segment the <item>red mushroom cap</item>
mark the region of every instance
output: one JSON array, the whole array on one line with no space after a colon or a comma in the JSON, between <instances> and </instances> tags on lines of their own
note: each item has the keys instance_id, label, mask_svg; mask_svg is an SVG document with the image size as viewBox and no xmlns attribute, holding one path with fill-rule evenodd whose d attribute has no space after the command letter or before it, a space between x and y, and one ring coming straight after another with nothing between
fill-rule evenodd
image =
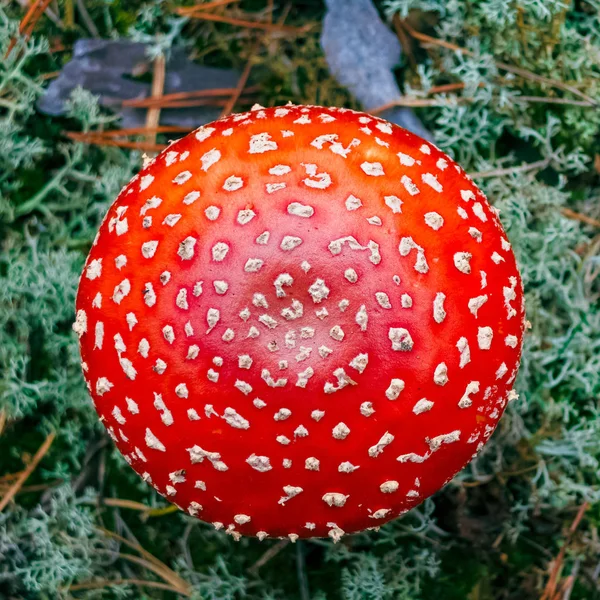
<instances>
[{"instance_id":1,"label":"red mushroom cap","mask_svg":"<svg viewBox=\"0 0 600 600\"><path fill-rule=\"evenodd\" d=\"M384 120L346 109L290 105L233 115L201 128L168 147L122 190L103 222L85 266L78 293L75 331L79 334L85 378L100 417L124 457L147 482L182 509L237 536L339 537L345 533L379 525L413 508L451 479L489 439L511 395L520 359L524 321L523 292L514 257L494 209L461 168L435 146Z\"/></svg>"}]
</instances>

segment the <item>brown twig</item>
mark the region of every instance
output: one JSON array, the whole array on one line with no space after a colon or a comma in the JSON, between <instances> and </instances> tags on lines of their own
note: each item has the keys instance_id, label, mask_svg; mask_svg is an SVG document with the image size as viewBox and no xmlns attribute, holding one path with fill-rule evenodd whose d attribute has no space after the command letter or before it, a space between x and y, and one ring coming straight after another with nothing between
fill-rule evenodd
<instances>
[{"instance_id":1,"label":"brown twig","mask_svg":"<svg viewBox=\"0 0 600 600\"><path fill-rule=\"evenodd\" d=\"M456 104L467 103L473 102L475 99L471 97L457 96L453 96L448 98L438 99L403 97L368 111L375 116L393 107L435 107L452 106ZM581 101L564 98L556 98L540 96L516 96L514 102L555 104L586 107L590 107L594 106L590 102L582 100ZM458 89L459 84L449 84L446 86L439 86L430 90L428 94L437 93L444 93L453 89Z\"/></svg>"},{"instance_id":2,"label":"brown twig","mask_svg":"<svg viewBox=\"0 0 600 600\"><path fill-rule=\"evenodd\" d=\"M138 544L130 541L116 533L101 527L96 529L104 535L113 539L127 546L140 554L142 558L132 555L120 554L120 557L144 566L161 577L171 585L179 591L177 592L187 596L191 596L191 587L189 583L182 578L165 564Z\"/></svg>"},{"instance_id":3,"label":"brown twig","mask_svg":"<svg viewBox=\"0 0 600 600\"><path fill-rule=\"evenodd\" d=\"M95 582L85 582L78 584L73 584L63 590L66 592L72 592L95 589L101 589L107 587L125 585L133 585L141 587L146 587L179 593L178 589L168 584L148 580L136 579L128 579L110 580L106 579Z\"/></svg>"},{"instance_id":4,"label":"brown twig","mask_svg":"<svg viewBox=\"0 0 600 600\"><path fill-rule=\"evenodd\" d=\"M209 21L224 23L236 26L247 28L261 29L273 33L284 33L292 35L301 35L307 33L313 26L311 23L301 27L297 27L281 25L235 18L226 16L203 12L196 12L188 15L190 18Z\"/></svg>"},{"instance_id":5,"label":"brown twig","mask_svg":"<svg viewBox=\"0 0 600 600\"><path fill-rule=\"evenodd\" d=\"M7 421L7 418L6 413L4 409L0 409L0 435L1 435L3 431Z\"/></svg>"},{"instance_id":6,"label":"brown twig","mask_svg":"<svg viewBox=\"0 0 600 600\"><path fill-rule=\"evenodd\" d=\"M175 9L175 12L183 16L187 16L191 13L210 10L230 4L234 2L238 2L240 0L214 0L214 1L196 5L188 7L180 7Z\"/></svg>"},{"instance_id":7,"label":"brown twig","mask_svg":"<svg viewBox=\"0 0 600 600\"><path fill-rule=\"evenodd\" d=\"M19 28L19 34L23 36L27 39L30 37L37 23L48 7L52 0L36 0L29 8L20 23ZM7 59L17 42L17 39L13 38L10 43L4 58Z\"/></svg>"},{"instance_id":8,"label":"brown twig","mask_svg":"<svg viewBox=\"0 0 600 600\"><path fill-rule=\"evenodd\" d=\"M76 0L76 3L79 15L92 37L97 38L101 37L99 32L96 26L89 13L85 4L85 0Z\"/></svg>"},{"instance_id":9,"label":"brown twig","mask_svg":"<svg viewBox=\"0 0 600 600\"><path fill-rule=\"evenodd\" d=\"M212 100L213 98L220 99L220 97L227 97L234 93L237 88L213 88L215 89L198 90L186 92L179 92L168 94L164 94L160 99L150 98L139 98L126 100L122 102L122 106L126 107L141 108L146 108L153 106L159 102L163 102L167 104L191 100L202 100L207 99ZM253 86L244 90L244 94L251 94L260 90L259 86Z\"/></svg>"},{"instance_id":10,"label":"brown twig","mask_svg":"<svg viewBox=\"0 0 600 600\"><path fill-rule=\"evenodd\" d=\"M598 102L593 98L582 92L577 88L564 82L551 79L534 73L525 69L518 67L499 61L495 61L496 66L501 70L509 72L528 80L547 85L573 94L583 99L591 105L598 106ZM400 20L401 25L413 38L417 40L424 46L429 44L434 46L441 47L469 56L474 56L475 53L458 45L427 35L417 31L405 21Z\"/></svg>"},{"instance_id":11,"label":"brown twig","mask_svg":"<svg viewBox=\"0 0 600 600\"><path fill-rule=\"evenodd\" d=\"M154 60L153 73L153 77L151 89L151 98L156 100L161 98L163 94L166 74L166 59L163 53ZM161 107L159 106L149 108L146 117L146 128L151 130L159 126L160 121ZM156 140L157 134L154 132L147 135L147 144L156 144Z\"/></svg>"},{"instance_id":12,"label":"brown twig","mask_svg":"<svg viewBox=\"0 0 600 600\"><path fill-rule=\"evenodd\" d=\"M260 44L257 40L252 47L250 52L250 56L238 81L238 83L233 93L224 106L220 116L222 117L226 116L232 112L237 102L242 94L249 77L253 64L253 57L258 51Z\"/></svg>"},{"instance_id":13,"label":"brown twig","mask_svg":"<svg viewBox=\"0 0 600 600\"><path fill-rule=\"evenodd\" d=\"M50 448L55 438L55 433L50 433L45 440L29 463L21 473L19 477L0 501L0 511L1 513L18 492L25 482L33 472Z\"/></svg>"},{"instance_id":14,"label":"brown twig","mask_svg":"<svg viewBox=\"0 0 600 600\"><path fill-rule=\"evenodd\" d=\"M541 170L549 166L551 160L548 158L531 163L529 163L519 166L504 168L481 172L474 173L470 173L469 176L474 179L490 178L495 177L499 177L513 174L530 172L532 171Z\"/></svg>"},{"instance_id":15,"label":"brown twig","mask_svg":"<svg viewBox=\"0 0 600 600\"><path fill-rule=\"evenodd\" d=\"M574 534L590 505L586 500L580 507L567 533L567 537L556 558L552 563L552 567L550 572L548 581L539 600L554 600L561 570L563 565L566 550L571 541Z\"/></svg>"},{"instance_id":16,"label":"brown twig","mask_svg":"<svg viewBox=\"0 0 600 600\"><path fill-rule=\"evenodd\" d=\"M161 152L168 144L154 144L146 142L115 139L98 135L85 134L74 132L65 132L66 136L74 141L86 144L109 147L117 147L125 149L130 149L148 152Z\"/></svg>"},{"instance_id":17,"label":"brown twig","mask_svg":"<svg viewBox=\"0 0 600 600\"><path fill-rule=\"evenodd\" d=\"M285 539L279 541L271 546L266 551L252 566L248 568L248 572L254 575L258 574L258 570L268 562L286 547L290 542L289 540Z\"/></svg>"},{"instance_id":18,"label":"brown twig","mask_svg":"<svg viewBox=\"0 0 600 600\"><path fill-rule=\"evenodd\" d=\"M600 228L600 220L594 218L574 211L568 208L562 208L561 213L566 217L572 219L577 220L588 225L598 228Z\"/></svg>"}]
</instances>

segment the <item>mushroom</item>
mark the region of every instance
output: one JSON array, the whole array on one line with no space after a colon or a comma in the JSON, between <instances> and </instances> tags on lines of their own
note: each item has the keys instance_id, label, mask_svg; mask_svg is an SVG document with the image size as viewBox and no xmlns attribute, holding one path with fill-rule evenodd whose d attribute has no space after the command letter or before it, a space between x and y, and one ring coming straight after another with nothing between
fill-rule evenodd
<instances>
[{"instance_id":1,"label":"mushroom","mask_svg":"<svg viewBox=\"0 0 600 600\"><path fill-rule=\"evenodd\" d=\"M234 536L340 538L343 534L378 526L416 506L450 480L487 443L511 397L520 358L524 325L523 289L513 253L495 211L464 171L434 145L381 119L347 109L289 105L232 115L201 128L166 148L123 188L102 224L84 268L77 297L75 330L79 336L85 379L100 418L128 463L161 494L185 511Z\"/></svg>"}]
</instances>

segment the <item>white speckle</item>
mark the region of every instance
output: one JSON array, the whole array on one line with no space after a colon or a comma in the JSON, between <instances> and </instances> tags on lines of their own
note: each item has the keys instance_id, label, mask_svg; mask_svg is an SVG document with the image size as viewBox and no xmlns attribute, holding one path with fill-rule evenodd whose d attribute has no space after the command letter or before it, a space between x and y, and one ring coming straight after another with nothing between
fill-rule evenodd
<instances>
[{"instance_id":1,"label":"white speckle","mask_svg":"<svg viewBox=\"0 0 600 600\"><path fill-rule=\"evenodd\" d=\"M173 179L173 181L172 182L178 185L182 185L188 181L192 177L192 173L189 171L184 171L180 173Z\"/></svg>"},{"instance_id":2,"label":"white speckle","mask_svg":"<svg viewBox=\"0 0 600 600\"><path fill-rule=\"evenodd\" d=\"M312 298L314 303L319 303L328 297L330 291L323 279L318 279L309 287L308 291Z\"/></svg>"},{"instance_id":3,"label":"white speckle","mask_svg":"<svg viewBox=\"0 0 600 600\"><path fill-rule=\"evenodd\" d=\"M414 268L417 272L424 274L430 270L424 254L424 250L422 247L415 243L412 237L403 237L400 242L398 249L401 256L408 256L413 249L417 251L417 257Z\"/></svg>"},{"instance_id":4,"label":"white speckle","mask_svg":"<svg viewBox=\"0 0 600 600\"><path fill-rule=\"evenodd\" d=\"M376 292L375 294L376 300L381 307L385 309L391 309L392 307L388 295L384 292Z\"/></svg>"},{"instance_id":5,"label":"white speckle","mask_svg":"<svg viewBox=\"0 0 600 600\"><path fill-rule=\"evenodd\" d=\"M298 237L292 236L284 236L280 245L280 248L285 251L290 251L302 244L302 239Z\"/></svg>"},{"instance_id":6,"label":"white speckle","mask_svg":"<svg viewBox=\"0 0 600 600\"><path fill-rule=\"evenodd\" d=\"M171 325L167 325L162 328L163 335L166 341L170 344L174 343L175 337L175 336L173 328Z\"/></svg>"},{"instance_id":7,"label":"white speckle","mask_svg":"<svg viewBox=\"0 0 600 600\"><path fill-rule=\"evenodd\" d=\"M516 348L518 343L518 339L516 336L512 335L507 335L505 338L505 345L510 347L512 348Z\"/></svg>"},{"instance_id":8,"label":"white speckle","mask_svg":"<svg viewBox=\"0 0 600 600\"><path fill-rule=\"evenodd\" d=\"M210 136L217 130L213 127L200 126L195 132L195 138L200 142L204 141L210 137Z\"/></svg>"},{"instance_id":9,"label":"white speckle","mask_svg":"<svg viewBox=\"0 0 600 600\"><path fill-rule=\"evenodd\" d=\"M179 383L175 388L175 392L178 397L183 398L188 398L189 394L188 388L187 387L185 383Z\"/></svg>"},{"instance_id":10,"label":"white speckle","mask_svg":"<svg viewBox=\"0 0 600 600\"><path fill-rule=\"evenodd\" d=\"M470 350L469 346L468 341L465 337L461 337L457 342L456 346L460 353L460 365L459 363L460 368L464 368L471 360L470 355Z\"/></svg>"},{"instance_id":11,"label":"white speckle","mask_svg":"<svg viewBox=\"0 0 600 600\"><path fill-rule=\"evenodd\" d=\"M308 470L315 471L319 471L320 466L320 462L317 458L313 457L310 457L305 460L305 469Z\"/></svg>"},{"instance_id":12,"label":"white speckle","mask_svg":"<svg viewBox=\"0 0 600 600\"><path fill-rule=\"evenodd\" d=\"M255 454L251 454L245 461L254 469L260 472L266 472L272 469L269 457L265 456L259 456Z\"/></svg>"},{"instance_id":13,"label":"white speckle","mask_svg":"<svg viewBox=\"0 0 600 600\"><path fill-rule=\"evenodd\" d=\"M479 392L480 388L480 385L478 381L473 381L468 384L464 393L462 397L458 403L459 408L468 408L472 405L472 401L469 395Z\"/></svg>"},{"instance_id":14,"label":"white speckle","mask_svg":"<svg viewBox=\"0 0 600 600\"><path fill-rule=\"evenodd\" d=\"M124 266L127 264L127 257L124 255L120 255L115 258L115 265L118 270L119 270Z\"/></svg>"},{"instance_id":15,"label":"white speckle","mask_svg":"<svg viewBox=\"0 0 600 600\"><path fill-rule=\"evenodd\" d=\"M240 391L245 395L247 395L252 392L252 387L247 383L239 379L235 381L234 387Z\"/></svg>"},{"instance_id":16,"label":"white speckle","mask_svg":"<svg viewBox=\"0 0 600 600\"><path fill-rule=\"evenodd\" d=\"M472 254L467 252L456 252L453 257L455 267L461 272L465 274L470 274L471 270L470 261L472 257Z\"/></svg>"},{"instance_id":17,"label":"white speckle","mask_svg":"<svg viewBox=\"0 0 600 600\"><path fill-rule=\"evenodd\" d=\"M223 185L223 189L230 192L235 191L242 188L244 184L243 178L233 175L226 179Z\"/></svg>"},{"instance_id":18,"label":"white speckle","mask_svg":"<svg viewBox=\"0 0 600 600\"><path fill-rule=\"evenodd\" d=\"M227 328L223 334L221 338L222 340L226 342L230 342L234 339L235 335L235 331L230 328Z\"/></svg>"},{"instance_id":19,"label":"white speckle","mask_svg":"<svg viewBox=\"0 0 600 600\"><path fill-rule=\"evenodd\" d=\"M468 219L468 215L464 208L460 207L458 207L457 210L458 215L464 220L466 220Z\"/></svg>"},{"instance_id":20,"label":"white speckle","mask_svg":"<svg viewBox=\"0 0 600 600\"><path fill-rule=\"evenodd\" d=\"M110 391L111 388L115 385L109 381L106 377L99 377L96 383L96 394L101 396Z\"/></svg>"},{"instance_id":21,"label":"white speckle","mask_svg":"<svg viewBox=\"0 0 600 600\"><path fill-rule=\"evenodd\" d=\"M308 205L304 205L298 202L293 202L288 205L287 210L288 214L301 217L308 218L314 215L314 208Z\"/></svg>"},{"instance_id":22,"label":"white speckle","mask_svg":"<svg viewBox=\"0 0 600 600\"><path fill-rule=\"evenodd\" d=\"M157 374L162 375L165 371L167 367L167 366L166 362L159 358L155 361L155 365L153 369Z\"/></svg>"},{"instance_id":23,"label":"white speckle","mask_svg":"<svg viewBox=\"0 0 600 600\"><path fill-rule=\"evenodd\" d=\"M357 279L358 281L358 276L356 272L353 268L347 268L344 273L344 277L351 283L356 283Z\"/></svg>"},{"instance_id":24,"label":"white speckle","mask_svg":"<svg viewBox=\"0 0 600 600\"><path fill-rule=\"evenodd\" d=\"M422 154L430 155L431 153L431 149L429 145L425 144L422 144L420 148L420 152L424 153Z\"/></svg>"},{"instance_id":25,"label":"white speckle","mask_svg":"<svg viewBox=\"0 0 600 600\"><path fill-rule=\"evenodd\" d=\"M156 294L152 285L149 281L144 286L143 292L143 296L145 304L150 307L154 306L156 302Z\"/></svg>"},{"instance_id":26,"label":"white speckle","mask_svg":"<svg viewBox=\"0 0 600 600\"><path fill-rule=\"evenodd\" d=\"M387 431L380 439L378 443L373 446L369 447L368 453L370 457L375 458L379 456L390 443L394 440L394 436Z\"/></svg>"},{"instance_id":27,"label":"white speckle","mask_svg":"<svg viewBox=\"0 0 600 600\"><path fill-rule=\"evenodd\" d=\"M447 365L443 362L437 365L434 372L433 380L436 385L444 386L448 382L447 369Z\"/></svg>"},{"instance_id":28,"label":"white speckle","mask_svg":"<svg viewBox=\"0 0 600 600\"><path fill-rule=\"evenodd\" d=\"M392 344L392 350L397 351L401 351L405 352L410 351L413 349L414 342L408 331L404 328L394 328L389 328L388 337Z\"/></svg>"},{"instance_id":29,"label":"white speckle","mask_svg":"<svg viewBox=\"0 0 600 600\"><path fill-rule=\"evenodd\" d=\"M414 405L412 410L414 414L418 415L422 413L427 412L434 406L433 402L425 398L422 398Z\"/></svg>"},{"instance_id":30,"label":"white speckle","mask_svg":"<svg viewBox=\"0 0 600 600\"><path fill-rule=\"evenodd\" d=\"M294 437L307 437L309 434L308 430L302 425L299 425L294 431Z\"/></svg>"},{"instance_id":31,"label":"white speckle","mask_svg":"<svg viewBox=\"0 0 600 600\"><path fill-rule=\"evenodd\" d=\"M138 351L143 358L148 358L150 347L150 345L147 339L143 338L139 343L138 347Z\"/></svg>"},{"instance_id":32,"label":"white speckle","mask_svg":"<svg viewBox=\"0 0 600 600\"><path fill-rule=\"evenodd\" d=\"M375 411L373 408L372 402L366 401L360 404L360 411L362 415L366 417L370 417Z\"/></svg>"},{"instance_id":33,"label":"white speckle","mask_svg":"<svg viewBox=\"0 0 600 600\"><path fill-rule=\"evenodd\" d=\"M325 172L317 172L318 168L316 164L306 163L301 163L304 167L308 177L303 179L303 183L308 187L315 189L326 189L332 184L331 176ZM298 216L304 216L303 214Z\"/></svg>"},{"instance_id":34,"label":"white speckle","mask_svg":"<svg viewBox=\"0 0 600 600\"><path fill-rule=\"evenodd\" d=\"M386 517L391 511L391 509L387 508L383 508L377 510L370 515L369 516L370 518L377 519L381 519Z\"/></svg>"},{"instance_id":35,"label":"white speckle","mask_svg":"<svg viewBox=\"0 0 600 600\"><path fill-rule=\"evenodd\" d=\"M349 495L345 495L340 493L334 492L330 492L325 494L324 494L322 498L325 503L331 507L343 507L348 499Z\"/></svg>"},{"instance_id":36,"label":"white speckle","mask_svg":"<svg viewBox=\"0 0 600 600\"><path fill-rule=\"evenodd\" d=\"M216 262L222 262L227 255L229 251L229 245L223 242L217 242L212 248L211 253L212 251L212 259Z\"/></svg>"},{"instance_id":37,"label":"white speckle","mask_svg":"<svg viewBox=\"0 0 600 600\"><path fill-rule=\"evenodd\" d=\"M492 261L496 264L498 264L501 262L505 262L505 259L500 255L496 252L493 252L491 256Z\"/></svg>"},{"instance_id":38,"label":"white speckle","mask_svg":"<svg viewBox=\"0 0 600 600\"><path fill-rule=\"evenodd\" d=\"M383 133L387 134L391 134L393 130L391 125L389 123L385 122L377 122L375 126L377 129Z\"/></svg>"},{"instance_id":39,"label":"white speckle","mask_svg":"<svg viewBox=\"0 0 600 600\"><path fill-rule=\"evenodd\" d=\"M361 207L362 203L360 199L351 194L350 194L346 200L345 203L346 209L349 211L354 211Z\"/></svg>"},{"instance_id":40,"label":"white speckle","mask_svg":"<svg viewBox=\"0 0 600 600\"><path fill-rule=\"evenodd\" d=\"M334 340L338 341L342 341L345 335L343 331L339 325L335 325L335 326L331 328L329 334Z\"/></svg>"},{"instance_id":41,"label":"white speckle","mask_svg":"<svg viewBox=\"0 0 600 600\"><path fill-rule=\"evenodd\" d=\"M412 307L413 301L410 295L409 295L405 293L401 297L401 304L402 308L408 308Z\"/></svg>"},{"instance_id":42,"label":"white speckle","mask_svg":"<svg viewBox=\"0 0 600 600\"><path fill-rule=\"evenodd\" d=\"M468 231L472 238L476 240L479 243L483 242L482 241L482 232L477 229L474 227L470 227Z\"/></svg>"},{"instance_id":43,"label":"white speckle","mask_svg":"<svg viewBox=\"0 0 600 600\"><path fill-rule=\"evenodd\" d=\"M508 369L505 363L503 361L500 366L496 372L496 379L501 379L508 371Z\"/></svg>"},{"instance_id":44,"label":"white speckle","mask_svg":"<svg viewBox=\"0 0 600 600\"><path fill-rule=\"evenodd\" d=\"M399 157L401 165L406 166L413 166L416 162L414 158L401 152L397 153L398 158Z\"/></svg>"},{"instance_id":45,"label":"white speckle","mask_svg":"<svg viewBox=\"0 0 600 600\"><path fill-rule=\"evenodd\" d=\"M298 486L285 485L287 486L283 486L283 491L287 495L279 499L278 504L284 505L287 501L303 492L303 488Z\"/></svg>"},{"instance_id":46,"label":"white speckle","mask_svg":"<svg viewBox=\"0 0 600 600\"><path fill-rule=\"evenodd\" d=\"M158 245L158 241L149 241L142 244L141 248L142 254L145 258L152 258L156 251Z\"/></svg>"},{"instance_id":47,"label":"white speckle","mask_svg":"<svg viewBox=\"0 0 600 600\"><path fill-rule=\"evenodd\" d=\"M399 488L399 482L394 480L390 480L381 484L380 487L381 492L386 493L392 493L396 492Z\"/></svg>"},{"instance_id":48,"label":"white speckle","mask_svg":"<svg viewBox=\"0 0 600 600\"><path fill-rule=\"evenodd\" d=\"M368 354L362 353L356 356L350 361L349 366L355 369L362 374L366 368L368 364Z\"/></svg>"},{"instance_id":49,"label":"white speckle","mask_svg":"<svg viewBox=\"0 0 600 600\"><path fill-rule=\"evenodd\" d=\"M360 166L364 173L370 176L381 176L385 175L382 164L378 162L373 162L373 163L365 161Z\"/></svg>"},{"instance_id":50,"label":"white speckle","mask_svg":"<svg viewBox=\"0 0 600 600\"><path fill-rule=\"evenodd\" d=\"M131 287L130 283L128 279L125 279L115 287L114 290L112 299L116 304L120 304L121 301L130 293Z\"/></svg>"},{"instance_id":51,"label":"white speckle","mask_svg":"<svg viewBox=\"0 0 600 600\"><path fill-rule=\"evenodd\" d=\"M287 174L291 172L291 167L287 165L285 165L279 164L269 169L269 174L273 175L280 176Z\"/></svg>"},{"instance_id":52,"label":"white speckle","mask_svg":"<svg viewBox=\"0 0 600 600\"><path fill-rule=\"evenodd\" d=\"M474 193L470 190L461 190L460 193L461 199L466 202L468 202L475 199L476 197Z\"/></svg>"},{"instance_id":53,"label":"white speckle","mask_svg":"<svg viewBox=\"0 0 600 600\"><path fill-rule=\"evenodd\" d=\"M207 331L208 334L216 326L220 319L220 310L213 308L209 308L207 312L207 316L206 318L209 328Z\"/></svg>"},{"instance_id":54,"label":"white speckle","mask_svg":"<svg viewBox=\"0 0 600 600\"><path fill-rule=\"evenodd\" d=\"M436 212L429 212L424 215L425 223L431 228L436 231L440 229L443 225L444 221L443 217Z\"/></svg>"},{"instance_id":55,"label":"white speckle","mask_svg":"<svg viewBox=\"0 0 600 600\"><path fill-rule=\"evenodd\" d=\"M350 433L350 429L343 422L339 422L332 430L332 434L334 438L340 440L344 440Z\"/></svg>"},{"instance_id":56,"label":"white speckle","mask_svg":"<svg viewBox=\"0 0 600 600\"><path fill-rule=\"evenodd\" d=\"M438 292L435 297L433 304L433 316L436 323L442 323L446 317L447 314L444 308L444 302L446 298L445 294L441 292Z\"/></svg>"},{"instance_id":57,"label":"white speckle","mask_svg":"<svg viewBox=\"0 0 600 600\"><path fill-rule=\"evenodd\" d=\"M385 393L386 397L390 400L395 400L399 397L400 393L404 390L405 384L403 380L397 378L393 378L390 383L390 384Z\"/></svg>"},{"instance_id":58,"label":"white speckle","mask_svg":"<svg viewBox=\"0 0 600 600\"><path fill-rule=\"evenodd\" d=\"M194 248L196 244L197 240L191 236L187 236L179 245L177 253L180 256L182 260L190 260L194 255Z\"/></svg>"},{"instance_id":59,"label":"white speckle","mask_svg":"<svg viewBox=\"0 0 600 600\"><path fill-rule=\"evenodd\" d=\"M190 345L187 352L186 359L194 360L198 357L200 350L199 346L195 345Z\"/></svg>"},{"instance_id":60,"label":"white speckle","mask_svg":"<svg viewBox=\"0 0 600 600\"><path fill-rule=\"evenodd\" d=\"M225 422L233 428L247 430L250 426L249 421L243 417L234 409L230 407L225 408L222 418Z\"/></svg>"},{"instance_id":61,"label":"white speckle","mask_svg":"<svg viewBox=\"0 0 600 600\"><path fill-rule=\"evenodd\" d=\"M76 319L72 326L73 329L80 339L87 330L87 314L83 309L79 309L76 315Z\"/></svg>"},{"instance_id":62,"label":"white speckle","mask_svg":"<svg viewBox=\"0 0 600 600\"><path fill-rule=\"evenodd\" d=\"M472 207L473 213L483 222L487 222L487 216L484 211L482 204L478 202L477 202L472 205Z\"/></svg>"},{"instance_id":63,"label":"white speckle","mask_svg":"<svg viewBox=\"0 0 600 600\"><path fill-rule=\"evenodd\" d=\"M266 193L271 194L286 188L286 183L282 182L278 182L280 183L268 183L265 185Z\"/></svg>"},{"instance_id":64,"label":"white speckle","mask_svg":"<svg viewBox=\"0 0 600 600\"><path fill-rule=\"evenodd\" d=\"M420 193L420 190L412 180L411 178L404 174L401 178L401 182L407 192L412 196L414 196Z\"/></svg>"},{"instance_id":65,"label":"white speckle","mask_svg":"<svg viewBox=\"0 0 600 600\"><path fill-rule=\"evenodd\" d=\"M238 212L237 218L237 222L242 225L249 223L256 215L254 211L250 209L243 209Z\"/></svg>"},{"instance_id":66,"label":"white speckle","mask_svg":"<svg viewBox=\"0 0 600 600\"><path fill-rule=\"evenodd\" d=\"M332 352L333 354L333 350L323 345L318 348L319 355L323 358L327 358Z\"/></svg>"},{"instance_id":67,"label":"white speckle","mask_svg":"<svg viewBox=\"0 0 600 600\"><path fill-rule=\"evenodd\" d=\"M340 311L341 312L345 312L349 305L349 300L345 299L343 299L338 303L338 307Z\"/></svg>"},{"instance_id":68,"label":"white speckle","mask_svg":"<svg viewBox=\"0 0 600 600\"><path fill-rule=\"evenodd\" d=\"M125 399L127 404L127 410L132 414L139 414L139 407L137 403L133 400L130 398L126 397Z\"/></svg>"},{"instance_id":69,"label":"white speckle","mask_svg":"<svg viewBox=\"0 0 600 600\"><path fill-rule=\"evenodd\" d=\"M377 226L381 226L382 224L381 218L377 216L373 216L366 219L369 224Z\"/></svg>"},{"instance_id":70,"label":"white speckle","mask_svg":"<svg viewBox=\"0 0 600 600\"><path fill-rule=\"evenodd\" d=\"M276 437L276 441L281 444L284 445L289 445L291 442L291 440L285 436L284 435L280 435Z\"/></svg>"},{"instance_id":71,"label":"white speckle","mask_svg":"<svg viewBox=\"0 0 600 600\"><path fill-rule=\"evenodd\" d=\"M221 154L219 150L213 148L202 156L201 159L202 166L201 169L206 172L208 169L219 161L221 157Z\"/></svg>"},{"instance_id":72,"label":"white speckle","mask_svg":"<svg viewBox=\"0 0 600 600\"><path fill-rule=\"evenodd\" d=\"M213 221L217 220L220 215L221 210L219 207L215 206L210 206L206 208L204 212L207 219L211 221Z\"/></svg>"},{"instance_id":73,"label":"white speckle","mask_svg":"<svg viewBox=\"0 0 600 600\"><path fill-rule=\"evenodd\" d=\"M101 276L102 270L102 258L98 259L94 259L87 265L86 270L86 277L91 280L93 280Z\"/></svg>"},{"instance_id":74,"label":"white speckle","mask_svg":"<svg viewBox=\"0 0 600 600\"><path fill-rule=\"evenodd\" d=\"M146 444L149 448L163 452L167 451L165 447L162 443L152 432L149 428L146 428L145 435L145 440Z\"/></svg>"},{"instance_id":75,"label":"white speckle","mask_svg":"<svg viewBox=\"0 0 600 600\"><path fill-rule=\"evenodd\" d=\"M470 299L468 302L468 307L470 312L477 318L478 314L478 310L486 303L488 299L488 295L482 295Z\"/></svg>"},{"instance_id":76,"label":"white speckle","mask_svg":"<svg viewBox=\"0 0 600 600\"><path fill-rule=\"evenodd\" d=\"M199 191L191 191L184 197L183 202L185 205L189 205L194 203L200 196L201 195Z\"/></svg>"},{"instance_id":77,"label":"white speckle","mask_svg":"<svg viewBox=\"0 0 600 600\"><path fill-rule=\"evenodd\" d=\"M493 337L493 331L491 327L488 326L484 327L479 327L477 337L478 345L481 350L488 350L490 349Z\"/></svg>"},{"instance_id":78,"label":"white speckle","mask_svg":"<svg viewBox=\"0 0 600 600\"><path fill-rule=\"evenodd\" d=\"M187 415L189 420L192 421L197 421L201 419L201 417L200 417L195 409L191 408L187 410Z\"/></svg>"},{"instance_id":79,"label":"white speckle","mask_svg":"<svg viewBox=\"0 0 600 600\"><path fill-rule=\"evenodd\" d=\"M251 136L249 150L249 154L258 154L263 153L269 151L277 150L278 147L276 142L271 140L271 135L265 132Z\"/></svg>"},{"instance_id":80,"label":"white speckle","mask_svg":"<svg viewBox=\"0 0 600 600\"><path fill-rule=\"evenodd\" d=\"M424 183L439 193L443 191L443 187L439 182L436 176L430 173L424 173L421 178Z\"/></svg>"}]
</instances>

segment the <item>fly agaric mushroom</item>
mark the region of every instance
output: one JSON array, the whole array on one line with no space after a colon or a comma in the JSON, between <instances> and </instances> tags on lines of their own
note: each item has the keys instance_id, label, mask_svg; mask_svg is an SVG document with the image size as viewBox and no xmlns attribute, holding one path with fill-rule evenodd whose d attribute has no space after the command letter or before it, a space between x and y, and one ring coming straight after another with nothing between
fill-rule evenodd
<instances>
[{"instance_id":1,"label":"fly agaric mushroom","mask_svg":"<svg viewBox=\"0 0 600 600\"><path fill-rule=\"evenodd\" d=\"M332 537L380 525L414 507L450 480L488 440L511 397L520 358L524 321L522 285L513 254L494 209L462 169L432 144L381 119L346 109L289 105L232 115L204 127L170 145L129 182L109 209L87 260L78 291L75 329L80 339L84 376L102 422L129 464L172 503L234 536Z\"/></svg>"}]
</instances>

